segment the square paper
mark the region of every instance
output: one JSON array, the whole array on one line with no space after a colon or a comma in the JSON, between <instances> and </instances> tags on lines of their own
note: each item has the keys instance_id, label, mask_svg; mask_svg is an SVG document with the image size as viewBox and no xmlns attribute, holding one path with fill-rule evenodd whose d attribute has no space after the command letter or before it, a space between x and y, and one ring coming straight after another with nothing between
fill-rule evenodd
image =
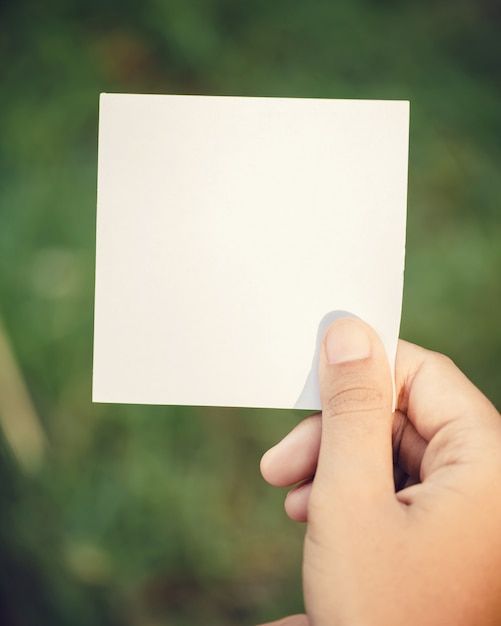
<instances>
[{"instance_id":1,"label":"square paper","mask_svg":"<svg viewBox=\"0 0 501 626\"><path fill-rule=\"evenodd\" d=\"M102 94L100 106L96 282L93 400L101 402L320 409L316 372L318 339L337 310L349 311L371 324L382 338L392 363L395 357L401 310L405 243L409 102L383 101Z\"/></svg>"}]
</instances>

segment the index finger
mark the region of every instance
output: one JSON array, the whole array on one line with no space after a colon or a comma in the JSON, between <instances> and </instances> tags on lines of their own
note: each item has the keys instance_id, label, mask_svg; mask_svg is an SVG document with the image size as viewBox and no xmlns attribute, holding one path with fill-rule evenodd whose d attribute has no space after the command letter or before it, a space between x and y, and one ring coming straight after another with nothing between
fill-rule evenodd
<instances>
[{"instance_id":1,"label":"index finger","mask_svg":"<svg viewBox=\"0 0 501 626\"><path fill-rule=\"evenodd\" d=\"M397 395L397 408L409 418L416 430L426 441L430 441L441 428L455 419L476 417L481 420L499 419L499 415L495 408L485 396L461 371L450 358L400 339L398 347L395 370Z\"/></svg>"}]
</instances>

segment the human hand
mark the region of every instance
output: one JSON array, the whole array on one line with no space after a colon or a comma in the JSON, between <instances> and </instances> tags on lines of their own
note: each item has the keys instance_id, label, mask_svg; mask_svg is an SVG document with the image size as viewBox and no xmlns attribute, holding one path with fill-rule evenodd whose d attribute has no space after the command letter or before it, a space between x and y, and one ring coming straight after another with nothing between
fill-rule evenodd
<instances>
[{"instance_id":1,"label":"human hand","mask_svg":"<svg viewBox=\"0 0 501 626\"><path fill-rule=\"evenodd\" d=\"M321 352L319 370L323 413L307 418L262 457L261 468L264 478L274 486L297 485L286 496L285 507L290 518L307 522L303 566L304 597L307 616L294 616L275 623L284 626L453 626L493 626L501 624L501 422L497 410L448 358L400 340L396 364L397 411L392 415L392 383L384 348L373 330L358 319L346 318L334 322L327 332Z\"/></svg>"}]
</instances>

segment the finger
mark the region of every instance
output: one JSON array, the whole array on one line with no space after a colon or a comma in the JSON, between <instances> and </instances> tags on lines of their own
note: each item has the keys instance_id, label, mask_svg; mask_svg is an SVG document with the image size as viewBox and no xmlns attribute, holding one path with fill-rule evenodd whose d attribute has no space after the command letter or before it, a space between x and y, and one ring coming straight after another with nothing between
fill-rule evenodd
<instances>
[{"instance_id":1,"label":"finger","mask_svg":"<svg viewBox=\"0 0 501 626\"><path fill-rule=\"evenodd\" d=\"M426 449L427 443L416 430L413 424L401 411L397 410L394 414L392 428L392 441L394 466L400 469L412 478L419 479L421 463Z\"/></svg>"},{"instance_id":2,"label":"finger","mask_svg":"<svg viewBox=\"0 0 501 626\"><path fill-rule=\"evenodd\" d=\"M359 505L381 501L382 496L394 496L392 452L392 384L389 366L384 348L376 333L366 323L354 318L344 318L334 322L327 331L320 354L319 370L320 392L322 407L322 433L318 464L312 493L321 494L321 500L332 502L355 502Z\"/></svg>"},{"instance_id":3,"label":"finger","mask_svg":"<svg viewBox=\"0 0 501 626\"><path fill-rule=\"evenodd\" d=\"M499 414L490 402L448 357L404 341L400 341L397 356L396 368L398 396L397 405L400 410L407 415L423 439L430 441L440 428L453 421L467 416L478 415L479 419L490 421L498 421Z\"/></svg>"},{"instance_id":4,"label":"finger","mask_svg":"<svg viewBox=\"0 0 501 626\"><path fill-rule=\"evenodd\" d=\"M451 483L461 485L461 489L471 488L474 493L481 485L476 484L477 477L483 479L487 475L498 476L501 469L497 451L501 436L501 424L497 410L488 400L447 357L402 341L398 359L401 392L398 401L399 407L404 410L417 431L428 443L420 468L420 477L422 484L407 487L398 494L398 499L406 505L412 505L419 498L435 493L438 485L450 490ZM471 470L474 466L488 469L488 473Z\"/></svg>"},{"instance_id":5,"label":"finger","mask_svg":"<svg viewBox=\"0 0 501 626\"><path fill-rule=\"evenodd\" d=\"M398 411L394 415L393 426L394 482L396 491L419 482L419 471L424 452L426 448L426 442L422 439L406 416ZM308 429L313 428L312 423L314 423L316 441L314 450L310 441L306 436L303 447L298 441L298 447L310 448L311 457L303 476L298 472L289 475L292 479L290 484L301 482L298 486L288 492L284 502L285 511L291 520L302 523L306 522L308 517L308 504L311 492L312 484L310 479L313 475L312 466L316 467L317 451L320 444L320 415L316 415L306 418L307 422L299 431L303 435ZM277 471L281 471L286 475L289 460L285 454L282 458L277 458ZM275 461L272 457L269 462L271 470ZM281 452L277 457L282 456Z\"/></svg>"},{"instance_id":6,"label":"finger","mask_svg":"<svg viewBox=\"0 0 501 626\"><path fill-rule=\"evenodd\" d=\"M262 626L309 626L309 622L306 615L296 615L292 616L286 617L277 621L272 622L265 624L260 625Z\"/></svg>"},{"instance_id":7,"label":"finger","mask_svg":"<svg viewBox=\"0 0 501 626\"><path fill-rule=\"evenodd\" d=\"M312 485L312 481L308 481L301 484L288 492L284 502L284 507L287 514L293 521L302 522L307 522L307 514L309 498L311 493Z\"/></svg>"},{"instance_id":8,"label":"finger","mask_svg":"<svg viewBox=\"0 0 501 626\"><path fill-rule=\"evenodd\" d=\"M456 417L458 412L476 414L479 404L497 420L497 412L487 400L446 357L400 340L397 354L396 373L396 385L399 411L395 413L393 421L393 444L395 464L409 476L412 483L419 479L421 462L428 443L424 436L431 437L438 429L437 421L448 421L451 415ZM315 471L321 431L319 414L307 418L278 444L264 455L262 462L262 472L267 481L278 486L287 486L311 478ZM432 403L427 407L428 394L415 393L417 387L432 389L438 381L442 381L442 387L451 392L449 397L443 393L435 394ZM293 504L292 518L304 520L306 514ZM401 411L409 411L412 421ZM451 384L451 373L456 385ZM421 429L421 435L416 429L416 425Z\"/></svg>"},{"instance_id":9,"label":"finger","mask_svg":"<svg viewBox=\"0 0 501 626\"><path fill-rule=\"evenodd\" d=\"M394 466L394 470L393 472L394 476L394 480L395 490L397 492L402 489L403 489L407 481L408 477L407 473L402 470L399 466Z\"/></svg>"},{"instance_id":10,"label":"finger","mask_svg":"<svg viewBox=\"0 0 501 626\"><path fill-rule=\"evenodd\" d=\"M263 455L260 466L261 472L265 480L272 485L280 487L289 486L313 476L316 468L320 444L321 426L321 419L320 414L315 414L303 420L287 435L277 444Z\"/></svg>"},{"instance_id":11,"label":"finger","mask_svg":"<svg viewBox=\"0 0 501 626\"><path fill-rule=\"evenodd\" d=\"M277 458L271 458L268 462L270 467L267 471L273 473L273 464L277 463L276 472L282 471L285 477L291 479L290 484L301 482L298 486L288 492L284 502L285 511L291 520L302 523L306 522L308 517L308 504L312 486L311 478L314 472L311 468L316 467L317 452L320 442L320 415L314 415L306 419L306 424L301 423L296 427L298 436L296 440L298 449L303 449L303 455L309 446L309 455L310 459L305 467L304 474L299 471L287 474L288 463L293 461L295 450L290 450L290 459L287 455L287 451L277 453ZM393 425L394 482L396 491L418 482L420 465L427 444L416 431L405 415L398 411L394 414ZM312 447L311 437L316 437L315 448ZM304 435L310 430L315 432L309 432L310 438ZM303 444L300 435L305 439ZM281 443L274 447L280 447ZM268 452L274 452L274 448Z\"/></svg>"},{"instance_id":12,"label":"finger","mask_svg":"<svg viewBox=\"0 0 501 626\"><path fill-rule=\"evenodd\" d=\"M321 414L315 414L304 419L278 443L264 454L261 460L261 472L265 480L272 485L279 487L290 486L311 478L316 470L321 434ZM396 411L393 421L393 448L394 464L399 466L405 473L418 478L420 465L426 446L425 440L418 434L413 425L402 412Z\"/></svg>"}]
</instances>

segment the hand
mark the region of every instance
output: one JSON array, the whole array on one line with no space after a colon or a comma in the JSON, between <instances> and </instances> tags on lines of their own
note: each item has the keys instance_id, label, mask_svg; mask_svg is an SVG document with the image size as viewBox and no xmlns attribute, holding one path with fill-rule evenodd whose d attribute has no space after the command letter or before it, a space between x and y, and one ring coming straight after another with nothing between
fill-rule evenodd
<instances>
[{"instance_id":1,"label":"hand","mask_svg":"<svg viewBox=\"0 0 501 626\"><path fill-rule=\"evenodd\" d=\"M322 413L305 419L289 435L265 454L260 465L264 478L276 487L300 483L286 496L285 507L291 519L307 521L303 567L304 600L307 614L276 622L282 626L492 626L501 624L501 421L495 408L448 358L403 341L399 343L396 366L397 411L392 415L392 383L384 348L372 329L359 320L347 318L333 322L326 335L319 360Z\"/></svg>"}]
</instances>

